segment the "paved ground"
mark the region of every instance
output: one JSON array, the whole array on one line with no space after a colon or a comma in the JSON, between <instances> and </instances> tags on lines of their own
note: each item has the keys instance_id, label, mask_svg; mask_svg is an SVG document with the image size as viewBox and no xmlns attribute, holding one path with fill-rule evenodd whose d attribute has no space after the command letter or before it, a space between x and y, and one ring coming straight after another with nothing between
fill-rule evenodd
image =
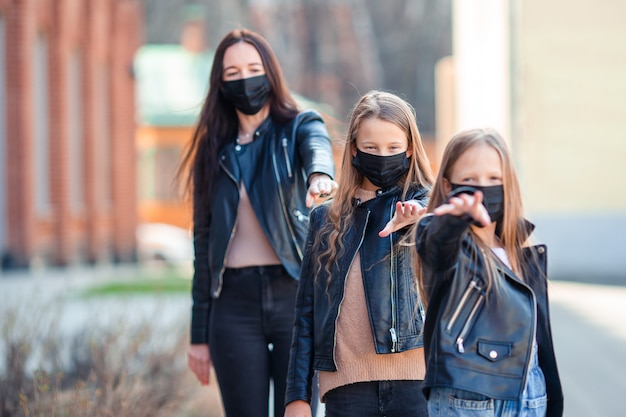
<instances>
[{"instance_id":1,"label":"paved ground","mask_svg":"<svg viewBox=\"0 0 626 417\"><path fill-rule=\"evenodd\" d=\"M552 325L560 371L564 386L566 417L620 417L625 415L626 397L626 286L595 285L562 281L551 281L550 286ZM190 299L187 295L154 298L144 297L130 299L82 300L73 296L84 288L113 279L123 279L138 273L132 268L100 268L96 270L88 269L74 269L62 271L49 271L36 274L13 274L0 276L0 321L4 322L8 308L16 308L26 315L36 305L53 304L54 300L66 300L61 327L67 331L84 324L85 318L96 316L103 322L135 319L142 320L157 314L162 325L187 325ZM206 390L206 395L212 396L212 407L219 401L214 391ZM200 390L199 397L204 396Z\"/></svg>"}]
</instances>

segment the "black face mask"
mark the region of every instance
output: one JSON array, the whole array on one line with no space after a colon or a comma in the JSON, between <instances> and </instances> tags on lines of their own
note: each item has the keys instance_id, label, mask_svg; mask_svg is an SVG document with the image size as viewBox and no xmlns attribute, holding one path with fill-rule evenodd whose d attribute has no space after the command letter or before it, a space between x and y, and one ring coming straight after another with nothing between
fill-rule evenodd
<instances>
[{"instance_id":1,"label":"black face mask","mask_svg":"<svg viewBox=\"0 0 626 417\"><path fill-rule=\"evenodd\" d=\"M405 152L389 156L379 156L363 152L357 149L356 155L352 160L352 165L373 184L378 187L385 188L395 184L409 171L409 161Z\"/></svg>"},{"instance_id":2,"label":"black face mask","mask_svg":"<svg viewBox=\"0 0 626 417\"><path fill-rule=\"evenodd\" d=\"M451 184L452 191L449 197L464 193L472 195L477 191L481 191L483 195L483 203L489 215L492 222L498 222L502 220L504 212L504 193L502 185L488 186L480 186L472 185L472 186L457 184Z\"/></svg>"},{"instance_id":3,"label":"black face mask","mask_svg":"<svg viewBox=\"0 0 626 417\"><path fill-rule=\"evenodd\" d=\"M257 114L266 102L271 90L269 82L265 74L258 76L224 82L220 90L225 99L229 101L232 105L243 113L249 115Z\"/></svg>"}]
</instances>

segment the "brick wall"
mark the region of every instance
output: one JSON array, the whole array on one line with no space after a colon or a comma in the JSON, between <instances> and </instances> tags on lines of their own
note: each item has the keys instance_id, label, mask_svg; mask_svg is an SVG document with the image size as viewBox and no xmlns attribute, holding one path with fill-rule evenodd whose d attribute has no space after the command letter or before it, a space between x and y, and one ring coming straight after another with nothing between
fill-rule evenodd
<instances>
[{"instance_id":1,"label":"brick wall","mask_svg":"<svg viewBox=\"0 0 626 417\"><path fill-rule=\"evenodd\" d=\"M7 152L8 160L0 165L7 173L7 248L11 264L21 266L31 265L35 262L57 265L114 260L126 261L135 259L136 192L135 179L134 116L134 80L132 70L133 55L141 43L143 9L140 0L0 0L0 13L4 18L6 30ZM49 171L50 209L42 214L35 210L34 123L33 58L35 41L40 33L47 39L47 61L49 125ZM81 124L82 156L80 166L83 202L77 209L70 200L71 154L69 135L77 119ZM70 61L74 55L78 57L80 72L80 109L70 114L68 91L71 82Z\"/></svg>"}]
</instances>

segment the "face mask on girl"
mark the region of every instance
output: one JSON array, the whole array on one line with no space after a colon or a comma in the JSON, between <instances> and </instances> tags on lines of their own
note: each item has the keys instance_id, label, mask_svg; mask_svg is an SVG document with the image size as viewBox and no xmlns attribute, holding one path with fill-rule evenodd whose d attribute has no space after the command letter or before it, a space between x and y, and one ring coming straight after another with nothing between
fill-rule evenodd
<instances>
[{"instance_id":1,"label":"face mask on girl","mask_svg":"<svg viewBox=\"0 0 626 417\"><path fill-rule=\"evenodd\" d=\"M385 188L395 184L409 171L409 161L405 152L388 156L380 156L367 153L360 151L357 147L356 154L352 160L352 165L373 184L378 187Z\"/></svg>"},{"instance_id":2,"label":"face mask on girl","mask_svg":"<svg viewBox=\"0 0 626 417\"><path fill-rule=\"evenodd\" d=\"M271 91L271 87L265 74L258 76L224 82L220 90L226 100L227 100L236 108L243 113L249 115L255 114L264 106Z\"/></svg>"},{"instance_id":3,"label":"face mask on girl","mask_svg":"<svg viewBox=\"0 0 626 417\"><path fill-rule=\"evenodd\" d=\"M450 184L454 195L464 193L473 195L475 191L481 191L483 195L483 203L489 215L492 222L497 222L502 220L504 211L504 193L502 185L489 186L485 186L454 184Z\"/></svg>"}]
</instances>

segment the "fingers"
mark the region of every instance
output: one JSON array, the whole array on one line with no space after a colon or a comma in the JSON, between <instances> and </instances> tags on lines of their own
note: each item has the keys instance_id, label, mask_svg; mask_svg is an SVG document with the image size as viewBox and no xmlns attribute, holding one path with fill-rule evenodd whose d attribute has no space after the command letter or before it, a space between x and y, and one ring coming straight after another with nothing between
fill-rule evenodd
<instances>
[{"instance_id":1,"label":"fingers","mask_svg":"<svg viewBox=\"0 0 626 417\"><path fill-rule=\"evenodd\" d=\"M307 207L311 207L317 199L326 199L332 197L338 188L338 184L327 176L325 175L318 175L313 178L310 183L305 202Z\"/></svg>"},{"instance_id":2,"label":"fingers","mask_svg":"<svg viewBox=\"0 0 626 417\"><path fill-rule=\"evenodd\" d=\"M482 203L483 201L483 195L481 192L477 192L473 195L463 194L450 198L448 202L434 209L434 214L439 216L447 214L458 216L468 215L480 223L484 226L488 226L491 222L488 212Z\"/></svg>"},{"instance_id":3,"label":"fingers","mask_svg":"<svg viewBox=\"0 0 626 417\"><path fill-rule=\"evenodd\" d=\"M415 201L409 201L405 202L396 202L396 210L393 217L379 233L379 237L387 237L393 232L401 229L409 225L416 223L426 211L426 208L421 206Z\"/></svg>"},{"instance_id":4,"label":"fingers","mask_svg":"<svg viewBox=\"0 0 626 417\"><path fill-rule=\"evenodd\" d=\"M196 349L190 349L187 354L188 358L188 365L190 369L194 374L202 385L208 385L211 366L211 362L207 351L207 354L201 353Z\"/></svg>"}]
</instances>

